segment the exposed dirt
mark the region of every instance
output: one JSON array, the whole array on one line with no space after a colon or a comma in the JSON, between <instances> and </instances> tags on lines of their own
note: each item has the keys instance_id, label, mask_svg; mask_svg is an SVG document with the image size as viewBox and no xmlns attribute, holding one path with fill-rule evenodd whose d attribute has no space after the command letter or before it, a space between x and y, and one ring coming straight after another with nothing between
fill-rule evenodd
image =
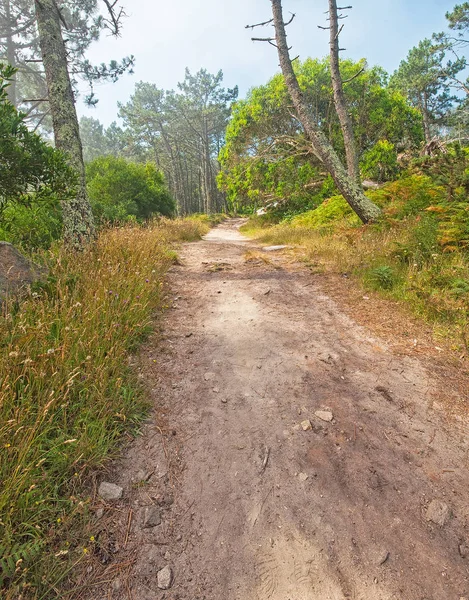
<instances>
[{"instance_id":1,"label":"exposed dirt","mask_svg":"<svg viewBox=\"0 0 469 600\"><path fill-rule=\"evenodd\" d=\"M83 585L91 584L90 599L178 600L457 600L469 598L468 426L466 417L450 414L446 405L465 399L446 387L431 356L406 356L353 321L320 286L320 277L298 268L284 267L277 252L263 252L238 234L239 221L232 220L211 231L204 241L183 246L181 265L174 267L171 279L172 308L164 318L164 338L148 345L139 358L139 368L155 399L155 414L108 478L124 487L124 498L115 505L107 504L104 516L92 523L98 542ZM144 510L150 505L161 510L161 525L143 528ZM433 499L443 503L444 526L429 520L428 508ZM174 578L168 590L158 589L157 572L168 564ZM317 410L331 411L331 423L314 416Z\"/></svg>"}]
</instances>

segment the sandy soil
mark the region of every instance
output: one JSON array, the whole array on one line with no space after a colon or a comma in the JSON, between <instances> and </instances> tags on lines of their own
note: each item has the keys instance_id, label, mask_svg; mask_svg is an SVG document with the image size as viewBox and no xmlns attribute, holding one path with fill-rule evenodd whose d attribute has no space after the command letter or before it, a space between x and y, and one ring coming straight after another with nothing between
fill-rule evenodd
<instances>
[{"instance_id":1,"label":"sandy soil","mask_svg":"<svg viewBox=\"0 0 469 600\"><path fill-rule=\"evenodd\" d=\"M458 401L428 357L406 356L353 321L321 287L320 277L298 268L285 267L278 253L261 251L238 233L239 220L232 220L211 231L202 242L185 245L170 280L172 308L163 319L163 339L157 335L139 356L138 367L155 400L155 414L107 478L125 488L123 500L101 504L106 510L92 525L98 541L83 584L90 585L89 599L177 600L457 600L469 598L468 419L449 414L443 399ZM173 575L168 590L159 589L157 573L168 565ZM160 524L144 528L148 506L162 519ZM318 410L332 413L332 422L314 415Z\"/></svg>"}]
</instances>

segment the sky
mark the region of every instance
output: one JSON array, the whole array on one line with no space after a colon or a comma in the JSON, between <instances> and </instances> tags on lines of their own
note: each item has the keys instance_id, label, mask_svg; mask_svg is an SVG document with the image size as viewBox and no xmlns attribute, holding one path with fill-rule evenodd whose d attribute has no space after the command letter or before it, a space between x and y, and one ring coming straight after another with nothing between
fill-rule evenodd
<instances>
[{"instance_id":1,"label":"sky","mask_svg":"<svg viewBox=\"0 0 469 600\"><path fill-rule=\"evenodd\" d=\"M96 89L99 102L96 108L90 109L78 102L79 114L98 118L106 127L117 118L117 102L127 103L138 81L151 82L164 89L175 89L179 80L183 80L186 66L194 73L202 67L213 73L223 70L225 87L239 86L241 98L252 87L265 83L279 70L276 49L269 44L251 42L252 32L244 27L248 24L262 22L270 18L270 0L120 0L127 13L120 38L116 39L105 35L89 49L88 56L92 62L99 63L133 54L136 60L134 75L125 75L116 83L103 84ZM454 7L456 0L355 0L344 4L354 4L341 35L341 46L347 50L341 56L357 60L365 57L370 65L380 65L390 72L395 70L411 48L421 40L446 28L445 13ZM283 0L285 17L289 12L296 13L296 18L288 28L288 38L292 56L320 58L328 54L328 32L320 30L317 25L326 25L327 0ZM272 34L272 26L254 30L260 38Z\"/></svg>"}]
</instances>

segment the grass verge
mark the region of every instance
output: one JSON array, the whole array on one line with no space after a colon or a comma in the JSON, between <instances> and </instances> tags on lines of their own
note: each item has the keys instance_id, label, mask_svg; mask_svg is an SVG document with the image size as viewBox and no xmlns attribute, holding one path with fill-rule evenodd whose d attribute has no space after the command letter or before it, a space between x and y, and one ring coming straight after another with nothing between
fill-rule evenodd
<instances>
[{"instance_id":1,"label":"grass verge","mask_svg":"<svg viewBox=\"0 0 469 600\"><path fill-rule=\"evenodd\" d=\"M8 301L3 305L0 320L0 483L0 589L2 597L43 600L61 597L60 583L86 553L88 544L80 532L88 510L87 481L91 473L112 457L124 432L137 429L148 407L135 375L128 366L128 357L152 329L152 315L163 306L162 281L167 270L177 257L173 242L196 240L209 230L209 221L200 219L156 221L144 227L130 226L102 231L95 246L81 254L71 253L61 246L35 258L49 267L49 279L37 285L22 302Z\"/></svg>"},{"instance_id":2,"label":"grass verge","mask_svg":"<svg viewBox=\"0 0 469 600\"><path fill-rule=\"evenodd\" d=\"M307 213L291 220L274 225L254 216L242 229L243 233L267 245L285 244L295 246L295 255L314 271L348 274L367 291L376 292L399 302L432 326L435 335L448 341L453 350L469 356L469 255L465 248L448 250L438 242L439 226L431 214L419 212L391 222L387 221L370 226L361 226L356 218L339 213L335 218L319 222L317 213L312 219Z\"/></svg>"}]
</instances>

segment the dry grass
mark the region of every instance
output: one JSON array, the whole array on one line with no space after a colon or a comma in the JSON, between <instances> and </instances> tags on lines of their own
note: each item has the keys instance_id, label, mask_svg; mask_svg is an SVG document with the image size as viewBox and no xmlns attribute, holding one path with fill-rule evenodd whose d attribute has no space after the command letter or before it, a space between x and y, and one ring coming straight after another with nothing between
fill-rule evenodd
<instances>
[{"instance_id":1,"label":"dry grass","mask_svg":"<svg viewBox=\"0 0 469 600\"><path fill-rule=\"evenodd\" d=\"M0 528L0 588L5 598L52 598L61 596L57 586L70 567L86 553L86 543L76 532L78 523L86 516L89 499L84 495L85 483L91 472L105 463L117 448L123 432L138 426L146 412L146 401L128 364L128 354L135 350L151 329L154 312L163 307L162 279L176 257L172 242L196 239L210 228L206 222L192 219L155 222L146 227L131 226L104 231L95 246L82 254L73 254L60 247L39 257L50 269L48 280L38 286L20 304L13 300L4 304L0 322L1 355L0 360Z\"/></svg>"},{"instance_id":2,"label":"dry grass","mask_svg":"<svg viewBox=\"0 0 469 600\"><path fill-rule=\"evenodd\" d=\"M270 227L259 226L255 219L243 227L243 232L266 244L283 244L296 246L295 253L298 259L314 270L351 275L367 290L375 291L404 304L433 327L437 334L451 340L455 351L469 353L469 261L466 251L446 253L433 240L434 230L431 223L417 217L395 222L392 226L352 226L345 220L337 220L331 227L316 229L294 223L281 223Z\"/></svg>"}]
</instances>

